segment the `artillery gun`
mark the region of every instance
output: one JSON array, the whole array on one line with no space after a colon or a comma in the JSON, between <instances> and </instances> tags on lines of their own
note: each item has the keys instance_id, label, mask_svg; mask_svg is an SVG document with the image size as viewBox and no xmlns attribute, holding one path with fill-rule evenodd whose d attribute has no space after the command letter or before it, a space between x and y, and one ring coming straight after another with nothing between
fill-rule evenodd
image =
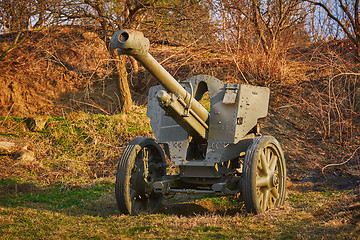
<instances>
[{"instance_id":1,"label":"artillery gun","mask_svg":"<svg viewBox=\"0 0 360 240\"><path fill-rule=\"evenodd\" d=\"M117 204L120 211L125 214L135 215L152 212L158 208L164 196L176 193L229 195L242 197L247 211L257 214L283 204L285 198L286 176L286 168L284 156L280 145L274 137L266 135L261 135L257 120L267 116L270 92L268 88L248 85L224 83L214 77L206 75L194 76L180 83L169 74L148 52L150 44L148 39L144 37L143 33L132 30L121 30L114 33L111 40L111 47L118 50L119 54L131 55L143 65L161 84L150 88L148 99L147 115L156 140L148 137L136 137L126 146L119 161L116 177L115 191ZM165 155L180 168L178 174L167 174L167 165ZM210 102L210 113L199 102L207 91Z\"/></svg>"}]
</instances>

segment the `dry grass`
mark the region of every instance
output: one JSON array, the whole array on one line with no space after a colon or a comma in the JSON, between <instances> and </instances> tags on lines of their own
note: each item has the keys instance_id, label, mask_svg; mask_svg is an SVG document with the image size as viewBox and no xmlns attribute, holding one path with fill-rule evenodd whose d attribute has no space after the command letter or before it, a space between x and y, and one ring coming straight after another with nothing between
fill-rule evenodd
<instances>
[{"instance_id":1,"label":"dry grass","mask_svg":"<svg viewBox=\"0 0 360 240\"><path fill-rule=\"evenodd\" d=\"M2 195L0 210L0 232L4 239L62 239L66 238L87 239L91 238L98 239L226 239L342 239L356 239L360 231L359 221L360 217L359 192L349 191L344 192L325 190L300 192L294 188L290 190L288 198L284 207L272 210L260 215L247 215L241 208L242 204L234 204L229 200L212 197L200 197L195 200L185 201L178 199L176 203L165 202L159 213L134 217L123 215L117 213L112 185L104 185L96 185L90 188L73 188L64 190L60 188L49 189L44 192L8 192ZM218 210L224 209L226 212L216 212L208 207L209 198ZM188 215L193 205L204 211L194 211ZM233 206L233 211L228 212L225 210L229 204ZM1 189L10 184L2 182ZM166 213L161 213L164 209L168 209ZM177 210L176 205L182 206Z\"/></svg>"},{"instance_id":2,"label":"dry grass","mask_svg":"<svg viewBox=\"0 0 360 240\"><path fill-rule=\"evenodd\" d=\"M8 140L17 142L20 137L24 145L35 154L35 160L26 164L21 164L20 160L14 156L0 156L3 161L1 161L2 168L5 170L0 173L2 178L20 177L25 180L34 180L48 184L53 184L57 182L65 182L69 184L82 184L91 182L99 178L113 177L116 169L117 161L126 143L132 138L139 135L147 136L151 136L149 121L145 116L146 109L142 107L134 107L131 114L123 114L111 116L99 115L90 115L83 112L73 112L66 117L56 118L49 118L46 127L40 132L31 132L26 128L26 124L22 118L9 118L5 117L0 120L1 129L0 134L7 138Z\"/></svg>"},{"instance_id":3,"label":"dry grass","mask_svg":"<svg viewBox=\"0 0 360 240\"><path fill-rule=\"evenodd\" d=\"M91 238L100 239L211 239L322 239L336 238L356 239L360 231L359 189L347 190L334 190L323 185L304 181L296 182L288 189L288 195L285 206L256 216L245 213L243 204L230 197L176 195L173 199L164 200L162 207L155 214L135 217L119 215L114 195L114 177L117 160L124 143L128 142L134 135L151 135L149 126L145 116L145 108L135 107L131 113L112 116L90 115L83 112L75 112L61 118L50 118L46 128L40 132L29 132L22 118L3 117L0 122L3 138L14 141L20 141L36 154L38 164L22 165L17 164L18 159L8 156L1 156L0 205L0 233L4 239L62 239L66 238L87 239ZM290 160L288 167L292 170L295 166Z\"/></svg>"}]
</instances>

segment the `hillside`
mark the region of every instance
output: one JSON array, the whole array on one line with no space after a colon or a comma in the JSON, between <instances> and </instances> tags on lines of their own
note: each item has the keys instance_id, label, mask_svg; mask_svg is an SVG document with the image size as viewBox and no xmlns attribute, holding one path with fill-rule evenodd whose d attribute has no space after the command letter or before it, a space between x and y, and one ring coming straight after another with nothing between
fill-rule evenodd
<instances>
[{"instance_id":1,"label":"hillside","mask_svg":"<svg viewBox=\"0 0 360 240\"><path fill-rule=\"evenodd\" d=\"M114 70L104 43L95 33L77 28L62 27L38 32L29 32L23 42L0 61L0 120L0 141L13 142L19 147L16 154L0 154L0 191L3 195L0 212L7 215L10 210L4 210L4 206L26 207L28 203L17 194L41 194L45 191L55 192L47 186L64 187L71 191L78 189L86 194L87 187L101 183L100 191L111 192L107 186L113 182L118 158L126 144L137 135L152 136L145 113L148 88L157 83L141 66L138 72L134 71L128 58L129 81L135 105L131 114L119 114ZM323 45L311 45L294 49L281 61L270 62L262 57L245 52L236 56L208 46L180 46L152 45L151 53L175 78L182 80L197 74L208 74L227 82L267 86L272 90L268 117L261 120L262 132L276 137L283 147L287 164L291 206L287 205L282 211L297 214L302 205L298 202L310 197L317 199L325 198L327 202L313 213L323 216L323 210L335 219L341 219L337 212L323 208L326 203L333 204L341 211L345 208L351 223L340 229L359 232L360 200L360 97L359 64L353 61L348 45L336 42ZM221 205L219 210L210 199L205 199L186 205L197 214L232 212L231 207ZM43 130L36 132L27 129L27 116L46 116L47 125ZM0 38L0 53L9 49L16 36L12 34L2 34ZM160 214L180 214L178 209L182 206L167 202ZM115 216L116 205L106 202L109 212L99 211L109 217ZM100 205L90 201L90 206L85 204L91 215L96 214L92 207ZM52 211L49 203L44 200L43 204L45 211ZM135 233L142 234L150 229L135 228ZM279 214L282 222L292 216ZM266 214L265 221L278 228ZM343 196L347 199L343 204L335 201ZM101 195L103 201L113 201L114 199ZM334 198L326 196L326 190L331 190ZM217 227L218 218L212 217L213 224ZM298 231L296 236L289 231L289 237L302 236ZM30 152L31 158L23 157L24 152ZM186 220L178 216L180 223L185 225ZM83 205L75 205L75 211L79 211ZM251 218L252 224L262 219ZM300 218L306 214L302 208ZM182 197L178 202L187 202ZM9 201L13 196L17 202ZM154 216L158 222L161 216ZM227 227L231 228L232 224L228 222ZM241 220L245 217L242 211ZM215 232L220 229L209 229ZM200 205L205 211L199 210Z\"/></svg>"},{"instance_id":2,"label":"hillside","mask_svg":"<svg viewBox=\"0 0 360 240\"><path fill-rule=\"evenodd\" d=\"M271 90L270 115L262 123L265 131L279 138L285 147L289 164L298 163L296 168L289 168L290 174L295 170L293 178L299 180L310 174L308 168L318 171L324 164L342 162L359 143L359 121L360 104L358 100L360 95L358 79L345 79L343 84L338 79L334 79L333 90L339 104L337 108L339 116L332 116L330 124L334 126L330 133L325 133L323 128L327 128L328 114L334 115L326 104L326 100L328 77L332 66L327 66L325 60L333 55L332 63L336 68L347 63L334 53L338 44L332 44L327 47L317 48L312 47L294 50L290 57L300 61L289 61L280 69L262 63L260 58L243 63L245 67L243 71L249 84L268 86ZM0 61L0 82L4 87L0 93L0 114L4 116L27 117L32 115L65 116L74 111L83 111L89 113L99 113L108 115L117 114L118 103L114 81L114 70L103 42L95 33L84 30L63 27L41 32L30 32L24 42L13 51L4 61ZM151 50L156 59L163 64L168 71L180 80L198 74L208 74L228 82L245 83L232 57L218 52L214 52L211 48L177 47L154 45ZM146 104L148 88L157 82L141 67L138 73L130 72L129 81L136 105ZM14 39L15 35L1 35L0 51L5 51ZM349 164L355 163L359 153L355 153ZM349 87L348 92L335 92L342 88ZM345 96L354 100L350 103L345 102ZM342 130L338 130L336 125L341 125ZM311 53L312 62L307 61ZM339 73L348 69L338 69ZM263 69L255 68L263 65ZM256 66L255 61L261 62ZM355 176L360 175L354 171ZM281 70L282 74L277 73Z\"/></svg>"}]
</instances>

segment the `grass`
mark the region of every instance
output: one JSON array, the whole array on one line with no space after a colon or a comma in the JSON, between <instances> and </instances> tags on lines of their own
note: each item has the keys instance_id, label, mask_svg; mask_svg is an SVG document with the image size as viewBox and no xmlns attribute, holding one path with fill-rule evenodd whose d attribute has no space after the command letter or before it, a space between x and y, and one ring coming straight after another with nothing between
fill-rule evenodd
<instances>
[{"instance_id":1,"label":"grass","mask_svg":"<svg viewBox=\"0 0 360 240\"><path fill-rule=\"evenodd\" d=\"M5 137L10 141L17 141L21 140L21 146L25 146L36 154L36 159L31 162L22 162L14 164L14 159L10 159L6 156L0 156L0 167L4 168L6 172L0 173L0 178L4 175L12 177L19 176L27 180L36 181L45 181L52 184L67 182L71 182L76 185L91 182L96 179L109 177L114 175L118 159L124 147L124 143L129 142L134 136L151 136L149 121L145 116L146 109L142 107L134 107L133 111L129 114L121 114L113 116L107 116L98 114L90 115L83 112L74 112L65 117L49 117L48 121L44 129L39 132L32 132L27 129L24 120L16 118L0 118L0 135Z\"/></svg>"},{"instance_id":2,"label":"grass","mask_svg":"<svg viewBox=\"0 0 360 240\"><path fill-rule=\"evenodd\" d=\"M19 206L32 206L36 204L40 205L44 207L48 210L54 210L58 211L74 207L75 206L78 208L84 208L87 201L91 201L97 199L108 189L100 186L96 186L91 188L77 189L65 190L60 187L56 187L52 189L43 189L38 192L33 192L12 194L3 198L3 204L6 206L10 206L14 207Z\"/></svg>"},{"instance_id":3,"label":"grass","mask_svg":"<svg viewBox=\"0 0 360 240\"><path fill-rule=\"evenodd\" d=\"M156 213L148 215L132 216L121 215L117 208L114 193L114 177L118 158L125 143L136 135L151 136L149 123L145 116L145 109L139 107L130 113L115 116L93 115L82 113L73 113L65 117L55 118L50 117L46 126L41 132L30 132L21 118L0 118L0 133L9 140L20 141L36 154L35 161L30 164L21 163L13 156L0 155L0 239L357 239L360 234L360 206L358 189L342 191L328 187L312 188L298 183L290 187L285 205L278 209L273 209L261 215L246 214L243 203L232 197L221 197L213 195L193 196L178 194L171 199L164 200L162 206Z\"/></svg>"},{"instance_id":4,"label":"grass","mask_svg":"<svg viewBox=\"0 0 360 240\"><path fill-rule=\"evenodd\" d=\"M22 185L29 184L15 179L3 179L0 183L2 194L0 205L0 234L3 239L242 239L356 239L360 232L359 217L360 217L359 204L354 191L334 191L330 193L318 191L299 192L296 188L289 190L289 196L284 207L274 209L260 215L246 214L243 210L221 214L213 212L212 208L207 208L209 199L220 209L230 205L236 207L232 201L222 197L206 196L188 202L176 203L169 203L165 201L159 212L151 215L129 216L119 214L115 203L113 183L101 183L83 187L54 186L40 187L20 191ZM196 204L205 208L205 212L183 215L186 210L186 205ZM184 207L180 212L174 208L169 213L164 213L165 208L171 208L179 204ZM10 187L18 184L18 191ZM349 203L355 207L348 207Z\"/></svg>"}]
</instances>

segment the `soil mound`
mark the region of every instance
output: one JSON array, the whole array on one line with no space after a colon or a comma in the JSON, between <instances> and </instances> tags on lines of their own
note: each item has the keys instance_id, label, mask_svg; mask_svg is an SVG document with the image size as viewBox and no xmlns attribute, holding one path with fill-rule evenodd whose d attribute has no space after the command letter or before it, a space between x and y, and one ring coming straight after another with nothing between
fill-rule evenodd
<instances>
[{"instance_id":1,"label":"soil mound","mask_svg":"<svg viewBox=\"0 0 360 240\"><path fill-rule=\"evenodd\" d=\"M112 66L108 63L109 56L105 45L98 35L80 28L66 27L61 27L54 29L49 29L38 32L27 32L23 34L24 40L0 62L0 83L3 87L0 93L0 115L25 116L33 114L52 115L60 115L82 106L102 109L96 106L101 102L109 108L116 108L116 88L112 80ZM0 51L4 52L11 47L16 38L16 34L2 34L0 38Z\"/></svg>"}]
</instances>

